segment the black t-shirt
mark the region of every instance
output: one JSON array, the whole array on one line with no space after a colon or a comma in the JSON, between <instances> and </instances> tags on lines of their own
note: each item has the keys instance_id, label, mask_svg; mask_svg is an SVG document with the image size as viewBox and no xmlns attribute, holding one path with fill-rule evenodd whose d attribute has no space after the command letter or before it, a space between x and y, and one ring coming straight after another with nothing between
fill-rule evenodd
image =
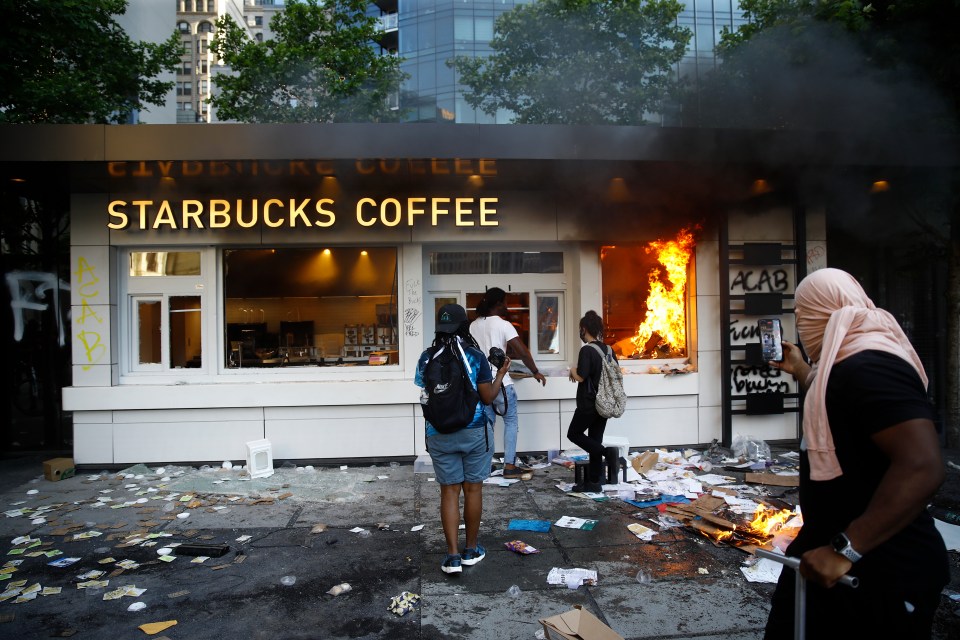
<instances>
[{"instance_id":1,"label":"black t-shirt","mask_svg":"<svg viewBox=\"0 0 960 640\"><path fill-rule=\"evenodd\" d=\"M576 398L576 406L580 409L595 409L596 394L602 371L603 362L600 353L588 343L583 345L579 351L577 367L577 372L585 381L578 383ZM591 342L605 352L610 352L616 358L611 349L600 340Z\"/></svg>"},{"instance_id":2,"label":"black t-shirt","mask_svg":"<svg viewBox=\"0 0 960 640\"><path fill-rule=\"evenodd\" d=\"M810 549L827 544L853 520L864 512L889 465L888 459L870 438L872 434L911 419L934 419L934 413L920 378L910 364L896 355L879 351L863 351L835 364L831 370L826 393L826 407L837 456L843 475L828 481L812 481L806 452L801 452L800 501L804 523L802 530L788 550L789 555L798 556ZM948 560L944 544L929 515L925 510L909 525L855 564L850 573L861 577L875 575L882 579L929 584L940 581L945 585L949 580Z\"/></svg>"}]
</instances>

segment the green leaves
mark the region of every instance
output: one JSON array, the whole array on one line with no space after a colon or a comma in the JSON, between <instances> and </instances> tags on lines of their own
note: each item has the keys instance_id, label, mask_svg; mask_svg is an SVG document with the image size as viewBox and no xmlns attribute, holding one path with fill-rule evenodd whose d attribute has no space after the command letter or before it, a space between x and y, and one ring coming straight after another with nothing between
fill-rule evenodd
<instances>
[{"instance_id":1,"label":"green leaves","mask_svg":"<svg viewBox=\"0 0 960 640\"><path fill-rule=\"evenodd\" d=\"M160 82L156 78L162 71L173 71L179 60L179 38L175 35L162 44L133 42L115 21L113 16L125 13L127 0L65 0L58 2L39 0L21 0L14 11L8 11L5 35L0 44L0 123L107 123L124 121L132 111L146 104L162 104L173 82Z\"/></svg>"},{"instance_id":2,"label":"green leaves","mask_svg":"<svg viewBox=\"0 0 960 640\"><path fill-rule=\"evenodd\" d=\"M644 124L644 114L658 111L674 90L673 69L682 56L691 34L688 29L676 25L683 4L669 0L540 0L503 14L497 19L495 36L491 44L494 53L488 58L458 57L452 62L469 91L464 95L467 102L491 115L504 108L515 113L515 123L612 124Z\"/></svg>"},{"instance_id":3,"label":"green leaves","mask_svg":"<svg viewBox=\"0 0 960 640\"><path fill-rule=\"evenodd\" d=\"M212 48L230 69L230 73L216 74L214 81L220 93L211 100L220 118L263 123L292 122L351 122L396 120L398 115L387 106L387 95L397 91L402 78L397 57L379 54L372 45L379 32L377 19L365 14L367 3L361 0L332 0L321 5L315 0L287 2L285 11L276 15L271 24L274 38L261 43L248 40L243 29L228 16L219 20Z\"/></svg>"}]
</instances>

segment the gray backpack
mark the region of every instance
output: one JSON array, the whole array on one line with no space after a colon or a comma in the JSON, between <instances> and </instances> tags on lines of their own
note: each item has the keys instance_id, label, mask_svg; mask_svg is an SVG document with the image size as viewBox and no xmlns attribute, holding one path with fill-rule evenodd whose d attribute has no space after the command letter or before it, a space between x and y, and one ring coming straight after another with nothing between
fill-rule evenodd
<instances>
[{"instance_id":1,"label":"gray backpack","mask_svg":"<svg viewBox=\"0 0 960 640\"><path fill-rule=\"evenodd\" d=\"M601 374L596 395L595 404L598 415L605 418L618 418L622 416L625 410L627 398L623 385L622 373L618 363L609 347L601 349L596 343L588 343L601 355L602 361Z\"/></svg>"}]
</instances>

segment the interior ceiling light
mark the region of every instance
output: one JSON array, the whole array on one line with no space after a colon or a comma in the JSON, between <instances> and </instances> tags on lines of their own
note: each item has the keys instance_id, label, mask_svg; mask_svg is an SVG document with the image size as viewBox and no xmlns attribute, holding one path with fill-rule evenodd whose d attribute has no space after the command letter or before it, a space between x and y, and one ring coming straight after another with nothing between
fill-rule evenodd
<instances>
[{"instance_id":1,"label":"interior ceiling light","mask_svg":"<svg viewBox=\"0 0 960 640\"><path fill-rule=\"evenodd\" d=\"M890 185L888 181L884 180L878 180L874 181L870 189L871 193L877 193L889 191Z\"/></svg>"}]
</instances>

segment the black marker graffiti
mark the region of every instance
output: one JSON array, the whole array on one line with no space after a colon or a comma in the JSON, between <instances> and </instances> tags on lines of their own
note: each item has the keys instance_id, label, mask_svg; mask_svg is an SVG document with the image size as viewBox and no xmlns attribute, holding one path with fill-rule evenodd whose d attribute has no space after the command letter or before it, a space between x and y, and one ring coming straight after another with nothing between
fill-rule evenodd
<instances>
[{"instance_id":1,"label":"black marker graffiti","mask_svg":"<svg viewBox=\"0 0 960 640\"><path fill-rule=\"evenodd\" d=\"M778 269L773 271L763 270L756 275L754 271L739 271L730 286L730 290L735 290L740 289L745 292L754 292L764 290L768 292L782 292L788 290L788 274L786 270Z\"/></svg>"},{"instance_id":2,"label":"black marker graffiti","mask_svg":"<svg viewBox=\"0 0 960 640\"><path fill-rule=\"evenodd\" d=\"M782 371L766 366L751 366L741 365L734 367L732 374L733 389L738 393L773 392L790 393L790 386L788 382L782 379Z\"/></svg>"},{"instance_id":3,"label":"black marker graffiti","mask_svg":"<svg viewBox=\"0 0 960 640\"><path fill-rule=\"evenodd\" d=\"M739 320L734 319L730 321L730 334L731 342L735 343L744 340L749 340L755 338L759 338L759 328L755 323L742 328L735 327L739 322Z\"/></svg>"}]
</instances>

